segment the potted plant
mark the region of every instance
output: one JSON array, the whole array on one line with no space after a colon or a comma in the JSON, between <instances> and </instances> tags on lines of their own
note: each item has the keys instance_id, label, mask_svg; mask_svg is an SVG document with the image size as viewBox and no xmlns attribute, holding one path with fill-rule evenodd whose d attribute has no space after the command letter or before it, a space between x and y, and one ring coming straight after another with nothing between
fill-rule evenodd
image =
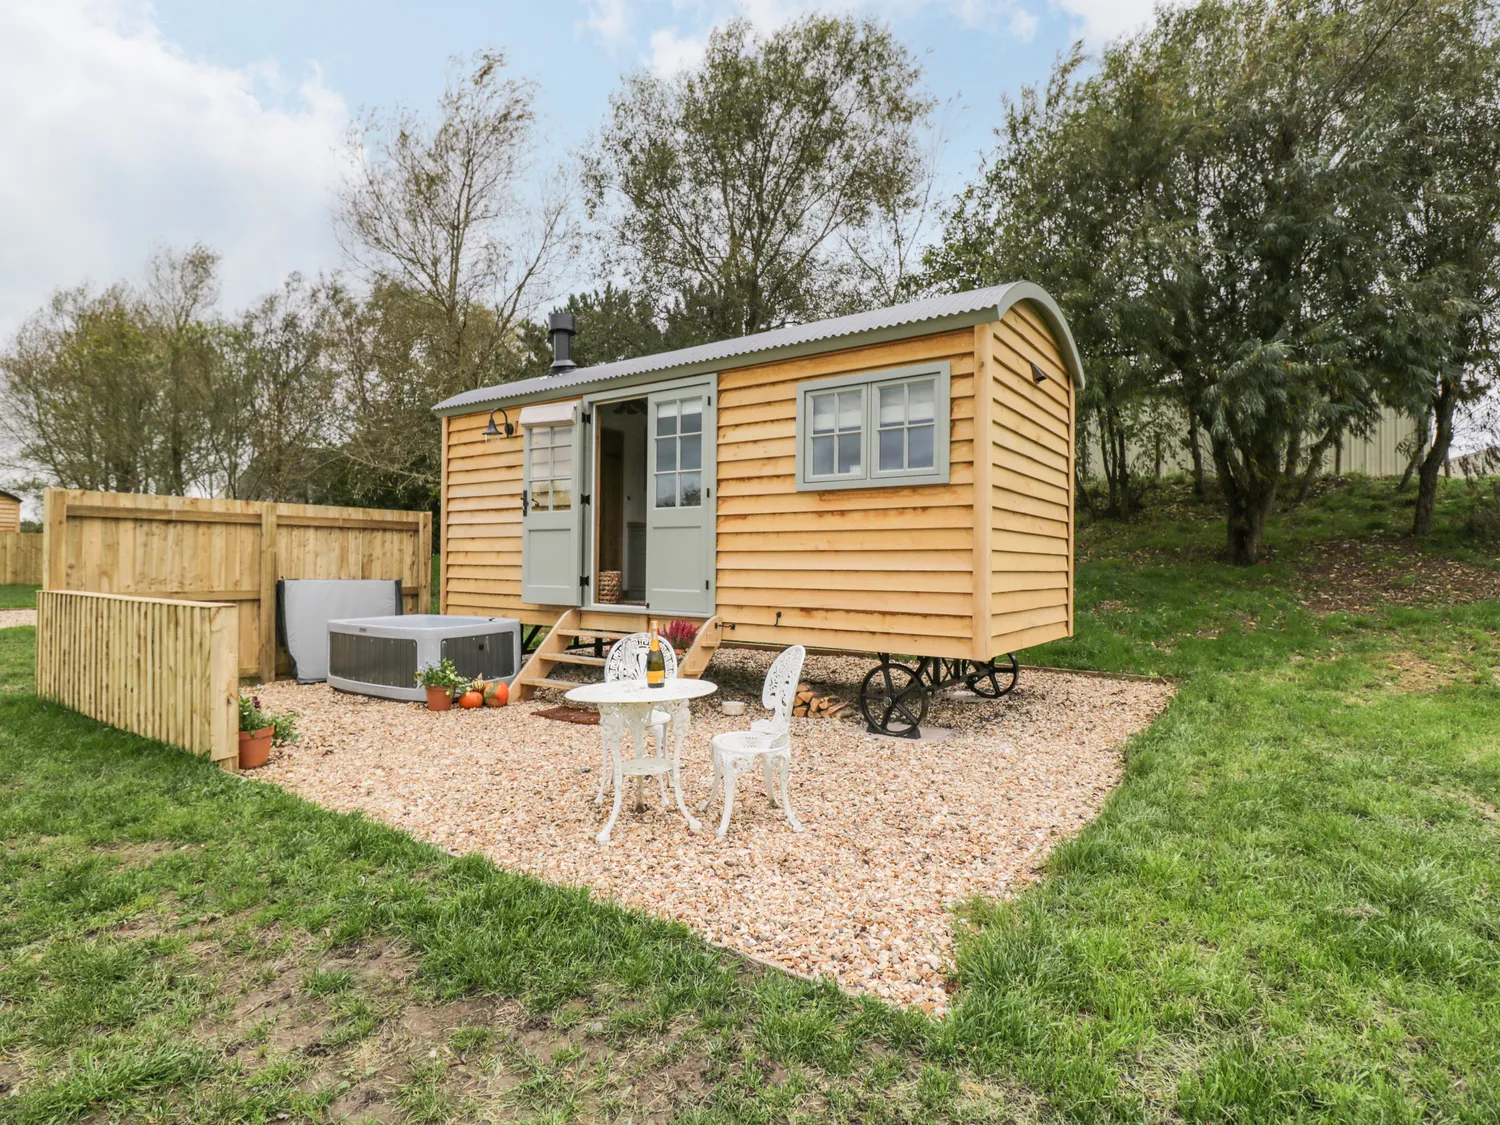
<instances>
[{"instance_id":1,"label":"potted plant","mask_svg":"<svg viewBox=\"0 0 1500 1125\"><path fill-rule=\"evenodd\" d=\"M296 713L281 715L261 710L259 697L241 695L239 699L239 751L238 764L240 769L260 768L267 763L271 745L294 742L298 736L295 731Z\"/></svg>"},{"instance_id":2,"label":"potted plant","mask_svg":"<svg viewBox=\"0 0 1500 1125\"><path fill-rule=\"evenodd\" d=\"M455 689L466 687L469 681L459 673L451 659L444 658L436 664L429 664L418 672L416 677L417 683L426 689L429 710L444 711L451 709Z\"/></svg>"},{"instance_id":3,"label":"potted plant","mask_svg":"<svg viewBox=\"0 0 1500 1125\"><path fill-rule=\"evenodd\" d=\"M673 619L667 623L661 634L673 647L678 656L684 655L695 639L698 631L698 626L691 621L683 619Z\"/></svg>"}]
</instances>

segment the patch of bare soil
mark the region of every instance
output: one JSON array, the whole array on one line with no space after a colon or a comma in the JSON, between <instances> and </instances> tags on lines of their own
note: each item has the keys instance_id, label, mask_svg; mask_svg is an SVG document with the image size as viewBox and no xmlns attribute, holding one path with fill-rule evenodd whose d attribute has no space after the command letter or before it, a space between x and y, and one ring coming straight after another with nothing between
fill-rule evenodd
<instances>
[{"instance_id":1,"label":"patch of bare soil","mask_svg":"<svg viewBox=\"0 0 1500 1125\"><path fill-rule=\"evenodd\" d=\"M518 1002L484 996L432 1003L413 990L418 961L407 948L389 941L370 941L332 951L320 950L309 935L267 930L253 948L229 953L211 936L193 942L198 971L214 975L220 1000L194 1031L252 1076L270 1066L296 1071L302 1092L329 1095L331 1120L384 1121L521 1119L547 1107L527 1105L520 1096L524 1084L585 1089L579 1119L603 1119L623 1111L634 1120L668 1119L706 1097L707 1058L672 1041L674 1036L633 1035L627 1043L605 1033L607 1012L581 1002L558 1018L529 1016Z\"/></svg>"},{"instance_id":2,"label":"patch of bare soil","mask_svg":"<svg viewBox=\"0 0 1500 1125\"><path fill-rule=\"evenodd\" d=\"M1391 604L1440 606L1500 598L1500 570L1426 554L1410 539L1367 542L1351 540L1322 542L1311 552L1302 568L1304 606L1320 613L1347 612L1356 613L1369 612Z\"/></svg>"}]
</instances>

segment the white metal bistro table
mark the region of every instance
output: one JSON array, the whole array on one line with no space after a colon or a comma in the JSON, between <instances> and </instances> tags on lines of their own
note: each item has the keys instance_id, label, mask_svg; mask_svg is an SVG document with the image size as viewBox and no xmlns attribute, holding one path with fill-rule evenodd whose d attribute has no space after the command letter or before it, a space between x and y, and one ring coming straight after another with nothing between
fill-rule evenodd
<instances>
[{"instance_id":1,"label":"white metal bistro table","mask_svg":"<svg viewBox=\"0 0 1500 1125\"><path fill-rule=\"evenodd\" d=\"M636 804L639 809L644 776L669 774L677 808L693 833L702 827L684 804L680 787L681 748L691 723L689 700L713 694L718 686L708 681L694 678L668 678L661 687L648 687L642 680L624 680L583 685L565 693L569 701L599 706L601 735L613 766L614 801L609 820L597 837L599 843L608 843L622 806L624 778L636 778ZM645 757L645 734L653 709L665 710L670 719L671 757ZM634 756L627 760L623 753L623 738L627 728L633 741Z\"/></svg>"}]
</instances>

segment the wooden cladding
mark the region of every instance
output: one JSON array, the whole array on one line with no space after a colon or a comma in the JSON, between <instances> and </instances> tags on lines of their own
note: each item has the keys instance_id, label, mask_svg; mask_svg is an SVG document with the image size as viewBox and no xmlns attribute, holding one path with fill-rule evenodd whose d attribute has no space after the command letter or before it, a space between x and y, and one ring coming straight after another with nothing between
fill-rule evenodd
<instances>
[{"instance_id":1,"label":"wooden cladding","mask_svg":"<svg viewBox=\"0 0 1500 1125\"><path fill-rule=\"evenodd\" d=\"M991 602L988 614L976 622L976 634L987 623L989 650L998 654L1069 636L1073 627L1074 512L1073 507L1075 398L1073 383L1055 338L1035 309L1024 302L1013 307L999 323L976 330L980 347L988 346L991 372L988 426L990 441L988 552L976 552L976 573L988 570Z\"/></svg>"},{"instance_id":2,"label":"wooden cladding","mask_svg":"<svg viewBox=\"0 0 1500 1125\"><path fill-rule=\"evenodd\" d=\"M996 322L895 341L723 370L717 376L716 606L727 640L856 651L983 659L1072 634L1074 383L1058 342L1038 307L1022 300ZM943 363L950 365L949 478L945 483L802 491L797 490L797 386L805 381ZM522 437L484 439L487 412L444 418L444 612L502 614L533 624L552 624L560 611L520 601Z\"/></svg>"},{"instance_id":3,"label":"wooden cladding","mask_svg":"<svg viewBox=\"0 0 1500 1125\"><path fill-rule=\"evenodd\" d=\"M182 747L231 769L238 767L238 630L234 605L67 591L45 590L38 593L36 693L107 724Z\"/></svg>"},{"instance_id":4,"label":"wooden cladding","mask_svg":"<svg viewBox=\"0 0 1500 1125\"><path fill-rule=\"evenodd\" d=\"M42 582L48 590L76 590L159 598L234 603L241 675L270 681L276 674L275 584L278 579L400 579L406 612L428 612L431 590L431 513L48 489Z\"/></svg>"},{"instance_id":5,"label":"wooden cladding","mask_svg":"<svg viewBox=\"0 0 1500 1125\"><path fill-rule=\"evenodd\" d=\"M43 535L39 533L0 532L0 585L40 585L42 581L43 555Z\"/></svg>"}]
</instances>

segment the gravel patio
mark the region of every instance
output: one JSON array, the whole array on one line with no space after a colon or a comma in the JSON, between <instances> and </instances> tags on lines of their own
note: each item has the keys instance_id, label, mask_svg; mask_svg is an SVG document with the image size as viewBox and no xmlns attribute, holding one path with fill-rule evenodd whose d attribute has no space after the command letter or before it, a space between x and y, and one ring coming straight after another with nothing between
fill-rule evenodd
<instances>
[{"instance_id":1,"label":"gravel patio","mask_svg":"<svg viewBox=\"0 0 1500 1125\"><path fill-rule=\"evenodd\" d=\"M1050 846L1091 821L1122 774L1122 743L1163 711L1173 693L1170 685L1027 670L1014 694L1001 701L936 700L927 723L952 730L948 741L920 744L869 737L857 718L793 719L792 803L806 830L794 834L757 786L739 796L728 838L714 839L715 809L697 835L648 788L645 812L625 807L610 846L594 843L609 809L592 803L598 785L599 729L535 717L555 696L500 709L432 713L415 704L380 701L287 682L256 688L265 708L300 712L301 742L279 751L258 775L337 811L359 810L455 853L481 852L500 865L564 884L583 885L622 904L686 923L710 940L806 974L834 977L842 987L940 1014L946 1009L945 972L953 959L953 906L977 895L1005 898L1032 879ZM693 807L708 791L709 737L758 717L760 681L774 653L721 649L705 674L721 691L693 708L694 724L684 751L684 794ZM870 660L810 656L802 678L821 691L853 701ZM731 719L717 712L720 699L751 700L751 714Z\"/></svg>"}]
</instances>

